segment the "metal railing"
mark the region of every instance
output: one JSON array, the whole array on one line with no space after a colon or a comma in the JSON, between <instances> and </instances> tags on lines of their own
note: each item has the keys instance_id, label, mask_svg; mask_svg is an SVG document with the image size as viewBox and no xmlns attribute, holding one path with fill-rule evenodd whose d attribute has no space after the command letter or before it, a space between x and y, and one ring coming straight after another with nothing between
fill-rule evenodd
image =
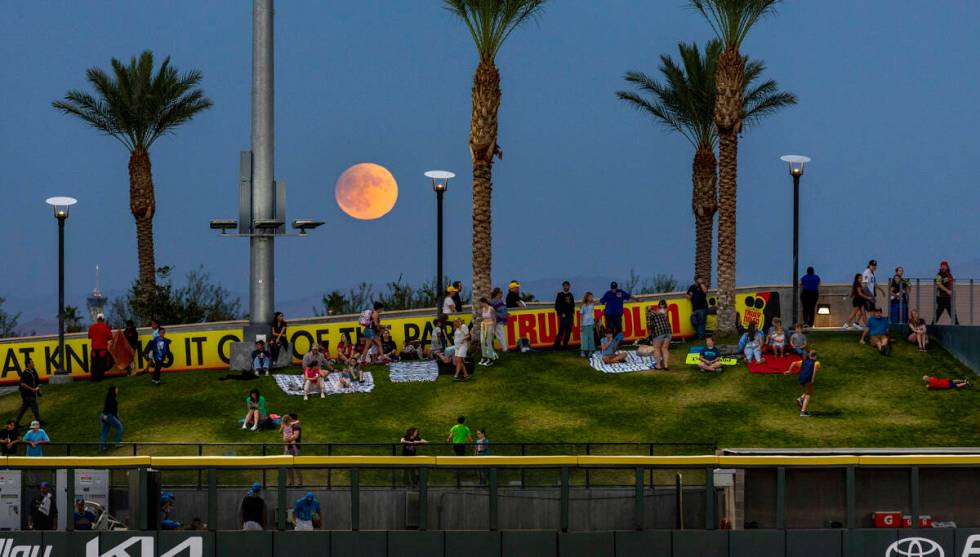
<instances>
[{"instance_id":1,"label":"metal railing","mask_svg":"<svg viewBox=\"0 0 980 557\"><path fill-rule=\"evenodd\" d=\"M976 325L980 316L980 308L976 307L980 299L980 281L972 278L966 279L957 279L953 287L951 296L947 299L940 297L933 278L906 278L907 289L905 295L893 300L890 289L890 281L880 284L885 290L889 318L893 323L904 324L908 322L908 316L912 309L918 310L920 316L929 324L958 325Z\"/></svg>"}]
</instances>

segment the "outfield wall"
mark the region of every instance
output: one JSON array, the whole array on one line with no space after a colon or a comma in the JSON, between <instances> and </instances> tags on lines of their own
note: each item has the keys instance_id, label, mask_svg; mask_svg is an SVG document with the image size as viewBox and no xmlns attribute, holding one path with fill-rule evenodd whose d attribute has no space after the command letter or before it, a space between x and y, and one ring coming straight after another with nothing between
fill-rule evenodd
<instances>
[{"instance_id":1,"label":"outfield wall","mask_svg":"<svg viewBox=\"0 0 980 557\"><path fill-rule=\"evenodd\" d=\"M929 333L949 352L975 373L980 373L980 326L965 326L935 325L929 327Z\"/></svg>"}]
</instances>

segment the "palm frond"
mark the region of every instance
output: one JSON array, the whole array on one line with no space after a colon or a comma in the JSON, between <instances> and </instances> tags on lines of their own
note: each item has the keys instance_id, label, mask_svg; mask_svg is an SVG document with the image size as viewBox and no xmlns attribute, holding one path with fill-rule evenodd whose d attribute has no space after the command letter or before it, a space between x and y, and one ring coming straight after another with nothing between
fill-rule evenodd
<instances>
[{"instance_id":1,"label":"palm frond","mask_svg":"<svg viewBox=\"0 0 980 557\"><path fill-rule=\"evenodd\" d=\"M119 140L132 151L140 148L147 149L161 136L173 130L213 104L198 87L202 79L202 73L196 69L181 74L171 65L169 57L164 59L155 74L153 52L145 51L125 64L116 58L111 60L111 75L98 67L86 70L86 78L95 91L95 95L76 90L69 91L62 100L56 101L51 106L64 113L75 116L91 126Z\"/></svg>"},{"instance_id":2,"label":"palm frond","mask_svg":"<svg viewBox=\"0 0 980 557\"><path fill-rule=\"evenodd\" d=\"M546 0L443 0L446 9L464 21L473 39L482 60L493 61L508 36L518 27L539 15Z\"/></svg>"},{"instance_id":3,"label":"palm frond","mask_svg":"<svg viewBox=\"0 0 980 557\"><path fill-rule=\"evenodd\" d=\"M723 48L737 51L750 30L759 19L774 12L776 7L782 0L689 0L692 7L700 13L705 18L716 35L722 42Z\"/></svg>"},{"instance_id":4,"label":"palm frond","mask_svg":"<svg viewBox=\"0 0 980 557\"><path fill-rule=\"evenodd\" d=\"M779 90L778 84L773 80L758 81L766 68L763 62L746 58L743 97L742 121L746 125L754 125L764 118L784 108L797 104L797 98L793 93Z\"/></svg>"}]
</instances>

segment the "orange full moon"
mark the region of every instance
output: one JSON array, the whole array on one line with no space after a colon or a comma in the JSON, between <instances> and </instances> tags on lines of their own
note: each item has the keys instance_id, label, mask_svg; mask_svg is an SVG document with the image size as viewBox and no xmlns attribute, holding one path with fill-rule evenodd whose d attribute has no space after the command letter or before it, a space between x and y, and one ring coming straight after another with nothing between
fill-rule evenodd
<instances>
[{"instance_id":1,"label":"orange full moon","mask_svg":"<svg viewBox=\"0 0 980 557\"><path fill-rule=\"evenodd\" d=\"M354 218L364 220L373 220L384 216L394 207L398 194L398 186L393 176L385 167L372 163L359 163L349 168L343 172L337 181L335 189L335 195L338 205L345 213Z\"/></svg>"}]
</instances>

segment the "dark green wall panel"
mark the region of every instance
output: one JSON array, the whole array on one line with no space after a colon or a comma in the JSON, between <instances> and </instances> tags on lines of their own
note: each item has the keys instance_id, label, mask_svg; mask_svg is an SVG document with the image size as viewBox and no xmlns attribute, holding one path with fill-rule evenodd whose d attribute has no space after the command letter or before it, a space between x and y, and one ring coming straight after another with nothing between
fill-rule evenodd
<instances>
[{"instance_id":1,"label":"dark green wall panel","mask_svg":"<svg viewBox=\"0 0 980 557\"><path fill-rule=\"evenodd\" d=\"M231 557L273 555L273 531L217 531L216 535L215 552L216 557Z\"/></svg>"},{"instance_id":2,"label":"dark green wall panel","mask_svg":"<svg viewBox=\"0 0 980 557\"><path fill-rule=\"evenodd\" d=\"M672 531L672 557L728 557L729 551L729 540L728 531L722 530L707 531L703 530L693 530L689 531Z\"/></svg>"},{"instance_id":3,"label":"dark green wall panel","mask_svg":"<svg viewBox=\"0 0 980 557\"><path fill-rule=\"evenodd\" d=\"M445 531L445 557L501 557L501 534L497 532L473 531Z\"/></svg>"},{"instance_id":4,"label":"dark green wall panel","mask_svg":"<svg viewBox=\"0 0 980 557\"><path fill-rule=\"evenodd\" d=\"M86 552L85 548L88 541L99 536L94 533L68 532L45 532L43 535L43 544L53 546L51 557L75 557L84 556ZM39 554L43 555L43 551Z\"/></svg>"},{"instance_id":5,"label":"dark green wall panel","mask_svg":"<svg viewBox=\"0 0 980 557\"><path fill-rule=\"evenodd\" d=\"M444 532L420 531L390 531L388 535L388 557L416 557L420 556L431 557L444 557Z\"/></svg>"},{"instance_id":6,"label":"dark green wall panel","mask_svg":"<svg viewBox=\"0 0 980 557\"><path fill-rule=\"evenodd\" d=\"M559 557L615 557L615 541L613 532L577 532L575 533L559 533L558 538Z\"/></svg>"},{"instance_id":7,"label":"dark green wall panel","mask_svg":"<svg viewBox=\"0 0 980 557\"><path fill-rule=\"evenodd\" d=\"M616 557L671 557L671 532L667 530L650 530L638 532L615 532Z\"/></svg>"},{"instance_id":8,"label":"dark green wall panel","mask_svg":"<svg viewBox=\"0 0 980 557\"><path fill-rule=\"evenodd\" d=\"M501 536L501 557L557 557L557 533L553 531L504 531Z\"/></svg>"},{"instance_id":9,"label":"dark green wall panel","mask_svg":"<svg viewBox=\"0 0 980 557\"><path fill-rule=\"evenodd\" d=\"M314 555L318 557L328 557L330 553L330 533L325 531L287 531L283 532L276 532L274 536L274 555L296 556L303 555ZM254 555L250 557L259 557Z\"/></svg>"},{"instance_id":10,"label":"dark green wall panel","mask_svg":"<svg viewBox=\"0 0 980 557\"><path fill-rule=\"evenodd\" d=\"M729 557L785 557L785 533L781 530L740 530L738 531L730 531L729 540Z\"/></svg>"},{"instance_id":11,"label":"dark green wall panel","mask_svg":"<svg viewBox=\"0 0 980 557\"><path fill-rule=\"evenodd\" d=\"M844 557L857 557L884 556L888 546L898 538L898 531L894 529L856 529L843 531L843 540Z\"/></svg>"},{"instance_id":12,"label":"dark green wall panel","mask_svg":"<svg viewBox=\"0 0 980 557\"><path fill-rule=\"evenodd\" d=\"M955 551L954 555L958 557L965 554L966 545L969 540L970 544L970 547L980 551L980 529L972 529L964 528L955 530ZM971 537L976 536L976 538Z\"/></svg>"},{"instance_id":13,"label":"dark green wall panel","mask_svg":"<svg viewBox=\"0 0 980 557\"><path fill-rule=\"evenodd\" d=\"M383 531L354 532L348 531L331 531L330 536L331 550L330 557L387 557L387 533Z\"/></svg>"},{"instance_id":14,"label":"dark green wall panel","mask_svg":"<svg viewBox=\"0 0 980 557\"><path fill-rule=\"evenodd\" d=\"M786 530L786 557L842 557L842 530Z\"/></svg>"}]
</instances>

